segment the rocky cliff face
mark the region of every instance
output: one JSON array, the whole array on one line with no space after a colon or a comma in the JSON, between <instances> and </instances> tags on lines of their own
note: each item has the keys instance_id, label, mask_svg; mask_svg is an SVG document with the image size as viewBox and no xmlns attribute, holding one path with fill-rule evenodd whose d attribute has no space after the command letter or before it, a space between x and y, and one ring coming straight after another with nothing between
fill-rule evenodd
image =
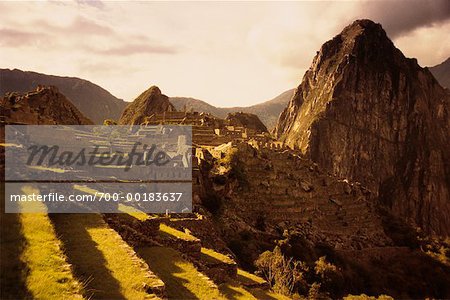
<instances>
[{"instance_id":1,"label":"rocky cliff face","mask_svg":"<svg viewBox=\"0 0 450 300\"><path fill-rule=\"evenodd\" d=\"M167 96L162 94L159 88L154 85L140 95L131 103L127 106L120 117L119 124L128 125L138 125L142 123L146 117L150 116L153 114L158 114L171 111L175 111L174 106L170 102Z\"/></svg>"},{"instance_id":2,"label":"rocky cliff face","mask_svg":"<svg viewBox=\"0 0 450 300\"><path fill-rule=\"evenodd\" d=\"M380 25L368 20L359 20L348 26L338 35L322 46L286 109L281 113L275 132L277 137L292 147L296 147L322 166L339 176L362 182L381 195L380 200L395 213L428 231L446 235L450 234L450 197L449 192L450 174L448 146L449 142L449 95L438 83L427 69L420 68L415 59L408 59L393 45Z\"/></svg>"},{"instance_id":3,"label":"rocky cliff face","mask_svg":"<svg viewBox=\"0 0 450 300\"><path fill-rule=\"evenodd\" d=\"M83 79L72 77L66 77L56 76L33 72L18 70L0 69L0 96L4 95L8 92L15 92L24 93L35 89L37 85L56 86L60 92L66 96L83 114L97 124L102 124L105 119L111 118L117 120L126 105L124 101L115 97L106 90L95 84Z\"/></svg>"},{"instance_id":4,"label":"rocky cliff face","mask_svg":"<svg viewBox=\"0 0 450 300\"><path fill-rule=\"evenodd\" d=\"M235 112L237 113L229 113L226 119L230 125L243 127L254 130L257 132L267 132L267 128L266 127L261 121L258 117L257 115L249 113L239 112Z\"/></svg>"},{"instance_id":5,"label":"rocky cliff face","mask_svg":"<svg viewBox=\"0 0 450 300\"><path fill-rule=\"evenodd\" d=\"M235 147L231 146L220 155L215 154L216 159L202 153L198 171L194 173L193 197L194 206L216 226L202 226L202 244L209 239L213 245L220 244L210 237L214 229L236 257L241 265L251 269L259 254L278 245L288 257L301 260L314 269L314 261L324 255L336 265L343 279L332 279L334 289L322 286L320 290L330 292L329 299L337 299L349 294L366 294L374 295L387 294L395 298L449 298L450 268L425 254L422 249L446 249L443 244L432 245L417 238L417 233L399 219L378 206L375 195L362 185L333 176L295 150L255 148L245 143L238 143ZM199 228L187 227L198 237ZM205 213L205 209L212 212L213 216Z\"/></svg>"},{"instance_id":6,"label":"rocky cliff face","mask_svg":"<svg viewBox=\"0 0 450 300\"><path fill-rule=\"evenodd\" d=\"M91 120L87 118L62 94L58 90L57 88L52 86L48 87L39 86L36 90L25 94L11 93L8 94L0 100L0 115L4 116L6 123L21 123L39 125L65 124L68 125L85 125L94 124Z\"/></svg>"}]
</instances>

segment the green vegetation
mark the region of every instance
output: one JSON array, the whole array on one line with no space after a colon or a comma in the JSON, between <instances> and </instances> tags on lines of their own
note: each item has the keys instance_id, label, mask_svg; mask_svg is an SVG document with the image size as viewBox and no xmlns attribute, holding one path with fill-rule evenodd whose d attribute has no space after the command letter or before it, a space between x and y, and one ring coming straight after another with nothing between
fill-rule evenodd
<instances>
[{"instance_id":1,"label":"green vegetation","mask_svg":"<svg viewBox=\"0 0 450 300\"><path fill-rule=\"evenodd\" d=\"M435 237L418 237L422 245L421 249L429 256L443 264L450 267L450 237L439 237L433 236Z\"/></svg>"},{"instance_id":2,"label":"green vegetation","mask_svg":"<svg viewBox=\"0 0 450 300\"><path fill-rule=\"evenodd\" d=\"M26 283L28 291L37 299L76 298L81 298L82 288L80 283L73 277L70 266L66 261L66 258L61 249L61 243L56 237L55 232L47 214L40 213L21 214L21 220L23 232L26 241L26 245L23 250L22 259L26 264L29 271L27 275Z\"/></svg>"},{"instance_id":3,"label":"green vegetation","mask_svg":"<svg viewBox=\"0 0 450 300\"><path fill-rule=\"evenodd\" d=\"M237 299L235 300L241 299L243 300L256 299L252 294L251 292L242 287L239 284L232 282L228 283L222 284L219 287L220 292L227 298L225 299ZM260 299L270 299L268 298L257 298Z\"/></svg>"},{"instance_id":4,"label":"green vegetation","mask_svg":"<svg viewBox=\"0 0 450 300\"><path fill-rule=\"evenodd\" d=\"M255 263L256 267L262 272L274 291L287 296L292 295L296 287L304 281L302 264L298 261L293 260L292 258L288 259L281 253L281 249L279 247L275 247L274 251L266 251L261 254Z\"/></svg>"},{"instance_id":5,"label":"green vegetation","mask_svg":"<svg viewBox=\"0 0 450 300\"><path fill-rule=\"evenodd\" d=\"M231 178L235 178L239 183L240 185L244 187L248 185L247 174L246 176L245 169L243 163L239 158L239 150L236 148L230 148L225 155L225 157L219 160L219 164L227 170Z\"/></svg>"},{"instance_id":6,"label":"green vegetation","mask_svg":"<svg viewBox=\"0 0 450 300\"><path fill-rule=\"evenodd\" d=\"M160 226L160 233L167 235L173 238L176 238L190 241L194 241L198 240L197 238L189 234L183 232L174 228L161 223Z\"/></svg>"},{"instance_id":7,"label":"green vegetation","mask_svg":"<svg viewBox=\"0 0 450 300\"><path fill-rule=\"evenodd\" d=\"M220 263L235 264L235 261L226 255L223 254L215 251L214 250L202 247L201 250L201 256L203 260L213 263Z\"/></svg>"},{"instance_id":8,"label":"green vegetation","mask_svg":"<svg viewBox=\"0 0 450 300\"><path fill-rule=\"evenodd\" d=\"M261 284L266 282L264 279L260 277L245 271L241 269L238 269L237 273L237 277L238 281L244 284Z\"/></svg>"},{"instance_id":9,"label":"green vegetation","mask_svg":"<svg viewBox=\"0 0 450 300\"><path fill-rule=\"evenodd\" d=\"M46 213L9 214L4 214L3 210L4 194L4 187L2 183L2 203L1 234L2 238L1 249L1 299L8 299L26 298L43 299L69 298L74 299L82 298L83 287L74 277L70 266L62 250L62 246ZM38 190L26 185L22 190L25 194L40 192ZM45 211L45 205L37 201L34 205L39 206L41 210Z\"/></svg>"},{"instance_id":10,"label":"green vegetation","mask_svg":"<svg viewBox=\"0 0 450 300\"><path fill-rule=\"evenodd\" d=\"M264 276L270 285L273 291L282 295L291 296L299 294L314 299L324 297L334 297L339 291L343 282L343 278L339 269L334 265L326 260L325 256L321 257L310 266L303 262L286 257L282 252L280 247L277 245L273 251L266 251L262 253L256 261L255 265Z\"/></svg>"},{"instance_id":11,"label":"green vegetation","mask_svg":"<svg viewBox=\"0 0 450 300\"><path fill-rule=\"evenodd\" d=\"M58 234L62 238L67 255L74 268L75 274L85 282L85 296L100 299L142 299L149 296L144 289L144 286L152 286L145 263L136 256L131 248L122 240L120 236L105 223L99 214L57 214L51 216Z\"/></svg>"},{"instance_id":12,"label":"green vegetation","mask_svg":"<svg viewBox=\"0 0 450 300\"><path fill-rule=\"evenodd\" d=\"M151 270L157 274L162 279L166 285L166 291L169 298L180 299L226 299L221 294L217 286L195 268L193 264L183 259L180 253L170 248L164 247L141 247L136 249L137 253L147 262Z\"/></svg>"},{"instance_id":13,"label":"green vegetation","mask_svg":"<svg viewBox=\"0 0 450 300\"><path fill-rule=\"evenodd\" d=\"M125 205L120 203L118 206L118 210L122 213L124 213L128 214L133 217L141 221L144 221L150 218L149 215L131 206Z\"/></svg>"}]
</instances>

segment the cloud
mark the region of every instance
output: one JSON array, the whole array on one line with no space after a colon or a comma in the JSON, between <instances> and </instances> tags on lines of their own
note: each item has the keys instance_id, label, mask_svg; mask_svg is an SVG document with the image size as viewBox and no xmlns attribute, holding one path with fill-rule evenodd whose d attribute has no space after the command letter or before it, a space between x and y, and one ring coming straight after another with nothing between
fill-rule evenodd
<instances>
[{"instance_id":1,"label":"cloud","mask_svg":"<svg viewBox=\"0 0 450 300\"><path fill-rule=\"evenodd\" d=\"M142 34L131 34L119 32L109 26L80 15L78 15L72 20L63 24L51 23L46 19L39 19L31 21L30 25L20 26L28 30L21 30L10 28L0 28L0 44L4 47L23 47L41 45L52 45L52 51L66 51L69 49L75 49L94 54L121 56L126 56L138 54L174 54L179 52L180 47L170 46L151 39L147 36Z\"/></svg>"},{"instance_id":2,"label":"cloud","mask_svg":"<svg viewBox=\"0 0 450 300\"><path fill-rule=\"evenodd\" d=\"M16 47L26 43L30 43L32 41L37 37L34 33L13 29L7 28L3 28L1 29L0 30L0 44L3 46L7 46Z\"/></svg>"},{"instance_id":3,"label":"cloud","mask_svg":"<svg viewBox=\"0 0 450 300\"><path fill-rule=\"evenodd\" d=\"M322 44L337 34L355 19L368 18L382 24L397 47L410 57L416 57L422 65L435 65L449 56L449 0L368 1L216 2L168 2L140 1L132 2L114 1L96 2L81 0L77 2L58 1L10 2L0 2L0 11L5 12L0 22L0 60L5 67L33 70L46 73L86 78L104 87L121 98L132 99L151 84L159 85L166 94L197 97L221 106L250 105L298 85L305 70L309 67L314 56Z\"/></svg>"},{"instance_id":4,"label":"cloud","mask_svg":"<svg viewBox=\"0 0 450 300\"><path fill-rule=\"evenodd\" d=\"M409 32L421 27L428 27L450 20L450 2L447 0L401 0L399 1L375 1L363 2L361 6L361 13L382 24L384 28L392 38L407 34Z\"/></svg>"},{"instance_id":5,"label":"cloud","mask_svg":"<svg viewBox=\"0 0 450 300\"><path fill-rule=\"evenodd\" d=\"M111 34L115 34L114 30L111 28L107 26L103 25L101 25L95 22L84 17L78 16L67 29L72 32L78 32L82 34L97 35Z\"/></svg>"},{"instance_id":6,"label":"cloud","mask_svg":"<svg viewBox=\"0 0 450 300\"><path fill-rule=\"evenodd\" d=\"M423 66L432 66L440 63L450 56L450 35L442 33L450 33L450 20L442 24L429 27L422 27L418 28L406 35L398 37L395 42L397 47L407 56L417 58L420 65ZM432 50L429 50L431 46Z\"/></svg>"},{"instance_id":7,"label":"cloud","mask_svg":"<svg viewBox=\"0 0 450 300\"><path fill-rule=\"evenodd\" d=\"M51 23L46 19L39 19L31 22L30 26L24 26L34 28L34 30L39 29L55 35L55 38L61 38L60 34L61 35L65 36L68 32L72 36L76 35L81 36L101 36L108 35L115 36L116 32L112 28L87 18L83 16L77 16L67 24L59 24Z\"/></svg>"},{"instance_id":8,"label":"cloud","mask_svg":"<svg viewBox=\"0 0 450 300\"><path fill-rule=\"evenodd\" d=\"M76 3L80 5L85 5L97 8L98 9L102 9L106 6L105 5L102 1L96 0L76 0Z\"/></svg>"},{"instance_id":9,"label":"cloud","mask_svg":"<svg viewBox=\"0 0 450 300\"><path fill-rule=\"evenodd\" d=\"M44 33L34 32L14 29L8 28L0 28L0 46L5 47L10 47L14 48L17 47L36 46L45 44L44 40L48 39L48 35Z\"/></svg>"},{"instance_id":10,"label":"cloud","mask_svg":"<svg viewBox=\"0 0 450 300\"><path fill-rule=\"evenodd\" d=\"M91 49L95 52L100 54L125 56L129 55L140 54L152 53L157 54L173 54L177 53L177 48L168 46L160 45L153 45L145 43L124 43L123 45L110 47L106 49Z\"/></svg>"}]
</instances>

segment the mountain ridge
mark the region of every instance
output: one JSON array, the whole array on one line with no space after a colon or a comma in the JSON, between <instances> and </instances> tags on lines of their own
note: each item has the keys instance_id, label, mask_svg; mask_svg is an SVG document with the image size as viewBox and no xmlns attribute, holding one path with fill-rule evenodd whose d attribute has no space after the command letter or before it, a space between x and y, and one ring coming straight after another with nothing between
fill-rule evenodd
<instances>
[{"instance_id":1,"label":"mountain ridge","mask_svg":"<svg viewBox=\"0 0 450 300\"><path fill-rule=\"evenodd\" d=\"M132 102L127 105L123 111L118 123L122 125L139 125L143 123L145 118L150 116L153 114L162 114L160 113L175 111L174 106L170 103L169 99L166 95L162 94L160 89L156 86L152 86L142 93Z\"/></svg>"},{"instance_id":2,"label":"mountain ridge","mask_svg":"<svg viewBox=\"0 0 450 300\"><path fill-rule=\"evenodd\" d=\"M4 97L0 98L0 111L6 123L20 123L42 125L64 124L71 125L93 125L92 121L84 116L69 99L59 92L58 88L51 86L43 86L39 85L35 90L22 94L16 93L7 93Z\"/></svg>"},{"instance_id":3,"label":"mountain ridge","mask_svg":"<svg viewBox=\"0 0 450 300\"><path fill-rule=\"evenodd\" d=\"M449 159L446 147L449 142L449 95L439 84L428 69L420 67L415 58L406 58L387 36L381 25L368 20L358 20L348 26L339 34L324 44L318 52L288 106L281 115L275 131L277 137L288 145L299 149L314 161L338 176L363 183L380 196L380 201L393 212L426 231L446 235L450 234L450 222L446 216L450 213L450 206L448 185L450 173L449 167L445 162Z\"/></svg>"},{"instance_id":4,"label":"mountain ridge","mask_svg":"<svg viewBox=\"0 0 450 300\"><path fill-rule=\"evenodd\" d=\"M170 97L170 100L177 110L183 110L185 105L188 110L192 108L193 110L207 112L224 119L229 113L236 112L240 112L256 114L269 130L275 126L275 124L279 115L287 104L294 93L294 89L290 89L269 100L254 105L243 107L217 107L208 103L208 102L194 98L188 97Z\"/></svg>"},{"instance_id":5,"label":"mountain ridge","mask_svg":"<svg viewBox=\"0 0 450 300\"><path fill-rule=\"evenodd\" d=\"M56 86L60 92L66 96L83 114L97 124L102 124L105 119L118 119L123 110L126 105L126 102L114 96L108 91L98 85L87 80L76 77L49 75L32 71L24 71L17 69L0 69L0 95L4 95L8 92L15 92L24 93L33 90L39 85Z\"/></svg>"},{"instance_id":6,"label":"mountain ridge","mask_svg":"<svg viewBox=\"0 0 450 300\"><path fill-rule=\"evenodd\" d=\"M429 67L429 69L434 76L443 87L450 89L450 57L443 62L439 64L432 67Z\"/></svg>"}]
</instances>

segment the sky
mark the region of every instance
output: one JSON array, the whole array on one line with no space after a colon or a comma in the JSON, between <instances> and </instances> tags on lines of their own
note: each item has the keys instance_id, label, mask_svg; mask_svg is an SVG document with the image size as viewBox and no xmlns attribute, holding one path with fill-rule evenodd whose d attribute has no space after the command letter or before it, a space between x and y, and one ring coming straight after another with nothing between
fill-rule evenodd
<instances>
[{"instance_id":1,"label":"sky","mask_svg":"<svg viewBox=\"0 0 450 300\"><path fill-rule=\"evenodd\" d=\"M337 34L355 19L368 18L381 23L394 43L408 57L416 57L421 66L432 66L440 63L450 56L450 0L362 1L234 2L214 2L86 1L80 0L75 2L57 1L13 2L0 1L0 68L15 68L55 75L79 77L94 82L124 100L131 101L150 86L157 84L165 95L197 98L217 106L248 106L268 100L287 90L299 85L314 56L322 44Z\"/></svg>"}]
</instances>

